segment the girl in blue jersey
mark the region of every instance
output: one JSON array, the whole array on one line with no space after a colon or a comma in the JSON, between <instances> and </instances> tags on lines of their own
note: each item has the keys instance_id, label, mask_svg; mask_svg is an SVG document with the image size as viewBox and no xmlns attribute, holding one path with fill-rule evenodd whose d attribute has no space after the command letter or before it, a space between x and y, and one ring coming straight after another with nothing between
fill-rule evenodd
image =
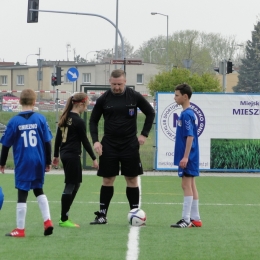
<instances>
[{"instance_id":1,"label":"girl in blue jersey","mask_svg":"<svg viewBox=\"0 0 260 260\"><path fill-rule=\"evenodd\" d=\"M43 191L43 187L45 172L50 172L51 162L51 142L52 136L47 122L44 116L33 111L36 100L36 95L34 91L30 89L25 89L21 92L20 99L20 103L22 107L22 112L12 118L7 125L7 127L1 138L2 147L0 163L0 170L3 174L10 147L13 146L13 150L15 169L15 187L18 191L18 200L16 208L16 214L17 228L5 236L18 237L25 237L25 222L27 207L27 202L28 192L32 189L37 199L38 203L44 222L44 236L51 235L53 231L53 226L50 215L49 204L46 196Z\"/></svg>"},{"instance_id":2,"label":"girl in blue jersey","mask_svg":"<svg viewBox=\"0 0 260 260\"><path fill-rule=\"evenodd\" d=\"M175 89L175 101L177 104L182 106L183 110L181 113L177 123L175 146L174 155L174 165L178 165L178 173L179 177L182 177L182 187L184 194L184 198L182 215L182 219L175 224L170 226L174 228L199 227L203 226L200 218L198 206L198 193L194 177L199 176L199 148L197 131L197 127L195 123L196 119L195 115L193 111L190 107L190 99L192 95L192 90L190 86L186 84L179 84Z\"/></svg>"}]
</instances>

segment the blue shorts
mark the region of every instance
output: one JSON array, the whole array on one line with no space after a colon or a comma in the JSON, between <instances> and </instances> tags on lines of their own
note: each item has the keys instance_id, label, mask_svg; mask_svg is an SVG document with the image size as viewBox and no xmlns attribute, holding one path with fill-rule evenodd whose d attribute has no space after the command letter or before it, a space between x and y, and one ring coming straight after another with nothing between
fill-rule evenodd
<instances>
[{"instance_id":1,"label":"blue shorts","mask_svg":"<svg viewBox=\"0 0 260 260\"><path fill-rule=\"evenodd\" d=\"M44 183L42 179L36 179L38 180L28 181L22 181L16 180L15 183L15 188L18 189L26 191L30 191L31 189L42 188Z\"/></svg>"},{"instance_id":2,"label":"blue shorts","mask_svg":"<svg viewBox=\"0 0 260 260\"><path fill-rule=\"evenodd\" d=\"M186 177L197 177L199 176L199 172L195 171L191 171L186 168L184 169L180 167L178 169L178 176L181 177L185 176Z\"/></svg>"}]
</instances>

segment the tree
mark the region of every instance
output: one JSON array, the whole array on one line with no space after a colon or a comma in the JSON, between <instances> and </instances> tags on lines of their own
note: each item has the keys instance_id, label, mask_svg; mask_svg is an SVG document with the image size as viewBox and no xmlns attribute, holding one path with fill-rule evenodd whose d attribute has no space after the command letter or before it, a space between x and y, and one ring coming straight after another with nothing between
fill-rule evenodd
<instances>
[{"instance_id":1,"label":"tree","mask_svg":"<svg viewBox=\"0 0 260 260\"><path fill-rule=\"evenodd\" d=\"M237 86L233 87L234 92L260 92L260 22L259 20L255 26L254 24L254 31L252 31L252 41L248 40L247 42L245 58L243 59L242 60L242 64L239 69L238 83Z\"/></svg>"},{"instance_id":2,"label":"tree","mask_svg":"<svg viewBox=\"0 0 260 260\"><path fill-rule=\"evenodd\" d=\"M219 61L227 60L229 59L233 60L234 58L235 52L237 48L238 43L235 41L235 37L233 36L224 37L220 34L216 34L210 33L208 34L202 33L201 41L201 45L208 49L209 52L212 59L212 65L217 66L219 65Z\"/></svg>"},{"instance_id":3,"label":"tree","mask_svg":"<svg viewBox=\"0 0 260 260\"><path fill-rule=\"evenodd\" d=\"M134 55L134 48L130 43L125 37L123 37L124 41L124 57L127 58L132 58L136 57ZM122 44L121 42L118 46L118 59L121 59L122 55Z\"/></svg>"},{"instance_id":4,"label":"tree","mask_svg":"<svg viewBox=\"0 0 260 260\"><path fill-rule=\"evenodd\" d=\"M236 52L237 46L234 36L224 37L219 34L214 34L212 33L208 34L193 30L177 31L169 36L168 50L170 67L176 67L185 68L184 60L191 60L192 64L190 70L199 74L202 74L206 72L210 73L214 73L213 67L218 66L220 60L233 58ZM135 53L135 55L141 57L146 62L150 62L150 53L153 49L152 56L152 62L155 63L162 64L162 69L166 69L167 51L167 38L161 35L151 39L143 44ZM165 47L164 51L160 50Z\"/></svg>"},{"instance_id":5,"label":"tree","mask_svg":"<svg viewBox=\"0 0 260 260\"><path fill-rule=\"evenodd\" d=\"M169 59L174 61L175 65L181 68L185 67L184 60L188 60L192 61L192 65L189 69L193 72L197 73L202 74L206 72L212 72L212 58L210 54L209 47L202 44L204 34L199 33L198 31L193 31L187 30L185 31L181 31L173 34L173 40L169 46L169 50L171 54L169 54Z\"/></svg>"},{"instance_id":6,"label":"tree","mask_svg":"<svg viewBox=\"0 0 260 260\"><path fill-rule=\"evenodd\" d=\"M104 50L100 50L97 54L97 59L101 61L104 59L109 59L113 58L113 49L102 49Z\"/></svg>"},{"instance_id":7,"label":"tree","mask_svg":"<svg viewBox=\"0 0 260 260\"><path fill-rule=\"evenodd\" d=\"M102 62L108 59L115 59L115 55L116 56L114 52L115 51L112 47L111 49L105 49L101 50L97 53L96 62ZM134 48L126 38L124 38L124 57L127 58L133 58L135 57L133 52ZM120 43L118 46L118 59L122 59L122 48Z\"/></svg>"},{"instance_id":8,"label":"tree","mask_svg":"<svg viewBox=\"0 0 260 260\"><path fill-rule=\"evenodd\" d=\"M78 63L82 63L80 62L85 63L86 63L86 59L80 56L81 55L76 55L76 57L74 57L74 61Z\"/></svg>"},{"instance_id":9,"label":"tree","mask_svg":"<svg viewBox=\"0 0 260 260\"><path fill-rule=\"evenodd\" d=\"M187 69L179 68L174 68L170 71L164 71L156 75L148 84L148 88L153 96L157 91L166 92L173 92L175 87L177 85L185 82L191 86L194 92L221 92L221 88L220 83L216 76L209 73L205 73L201 75L194 73Z\"/></svg>"},{"instance_id":10,"label":"tree","mask_svg":"<svg viewBox=\"0 0 260 260\"><path fill-rule=\"evenodd\" d=\"M134 56L137 57L142 58L144 62L150 62L150 52L153 51L152 56L152 63L163 64L165 64L166 56L165 57L166 46L166 42L164 39L165 37L161 35L160 36L153 38L152 38L146 42L144 42L142 46L141 46L134 52ZM165 50L160 49L162 48L165 48Z\"/></svg>"}]
</instances>

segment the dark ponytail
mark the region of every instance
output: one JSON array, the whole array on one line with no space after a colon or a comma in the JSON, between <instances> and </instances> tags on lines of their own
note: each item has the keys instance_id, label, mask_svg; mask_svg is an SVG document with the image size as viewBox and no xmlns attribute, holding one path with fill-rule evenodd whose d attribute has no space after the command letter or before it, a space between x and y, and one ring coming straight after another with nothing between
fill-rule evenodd
<instances>
[{"instance_id":1,"label":"dark ponytail","mask_svg":"<svg viewBox=\"0 0 260 260\"><path fill-rule=\"evenodd\" d=\"M69 111L71 111L73 107L72 98L74 97L71 97L73 96L69 97L63 110L63 112L58 123L59 128L60 127L65 126L67 118Z\"/></svg>"}]
</instances>

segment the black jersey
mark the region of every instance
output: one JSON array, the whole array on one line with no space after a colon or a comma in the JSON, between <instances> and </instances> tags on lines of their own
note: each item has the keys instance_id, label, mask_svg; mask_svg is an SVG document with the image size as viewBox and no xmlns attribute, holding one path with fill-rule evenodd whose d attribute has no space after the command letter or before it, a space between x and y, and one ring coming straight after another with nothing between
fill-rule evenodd
<instances>
[{"instance_id":1,"label":"black jersey","mask_svg":"<svg viewBox=\"0 0 260 260\"><path fill-rule=\"evenodd\" d=\"M93 151L90 143L86 135L86 128L84 120L80 117L77 113L69 112L68 117L66 121L66 125L57 129L57 133L55 141L54 153L54 157L59 157L59 151L61 157L65 158L69 158L81 155L81 142L85 149L94 161L96 157Z\"/></svg>"},{"instance_id":2,"label":"black jersey","mask_svg":"<svg viewBox=\"0 0 260 260\"><path fill-rule=\"evenodd\" d=\"M138 92L128 87L126 87L125 91L120 95L116 95L109 89L101 96L97 99L90 118L90 131L93 143L98 142L98 122L103 114L104 120L104 136L110 138L114 139L123 138L121 139L130 138L137 135L137 107L144 113L146 117L143 128L141 134L147 137L149 133L152 126L155 114L154 110L147 100Z\"/></svg>"}]
</instances>

